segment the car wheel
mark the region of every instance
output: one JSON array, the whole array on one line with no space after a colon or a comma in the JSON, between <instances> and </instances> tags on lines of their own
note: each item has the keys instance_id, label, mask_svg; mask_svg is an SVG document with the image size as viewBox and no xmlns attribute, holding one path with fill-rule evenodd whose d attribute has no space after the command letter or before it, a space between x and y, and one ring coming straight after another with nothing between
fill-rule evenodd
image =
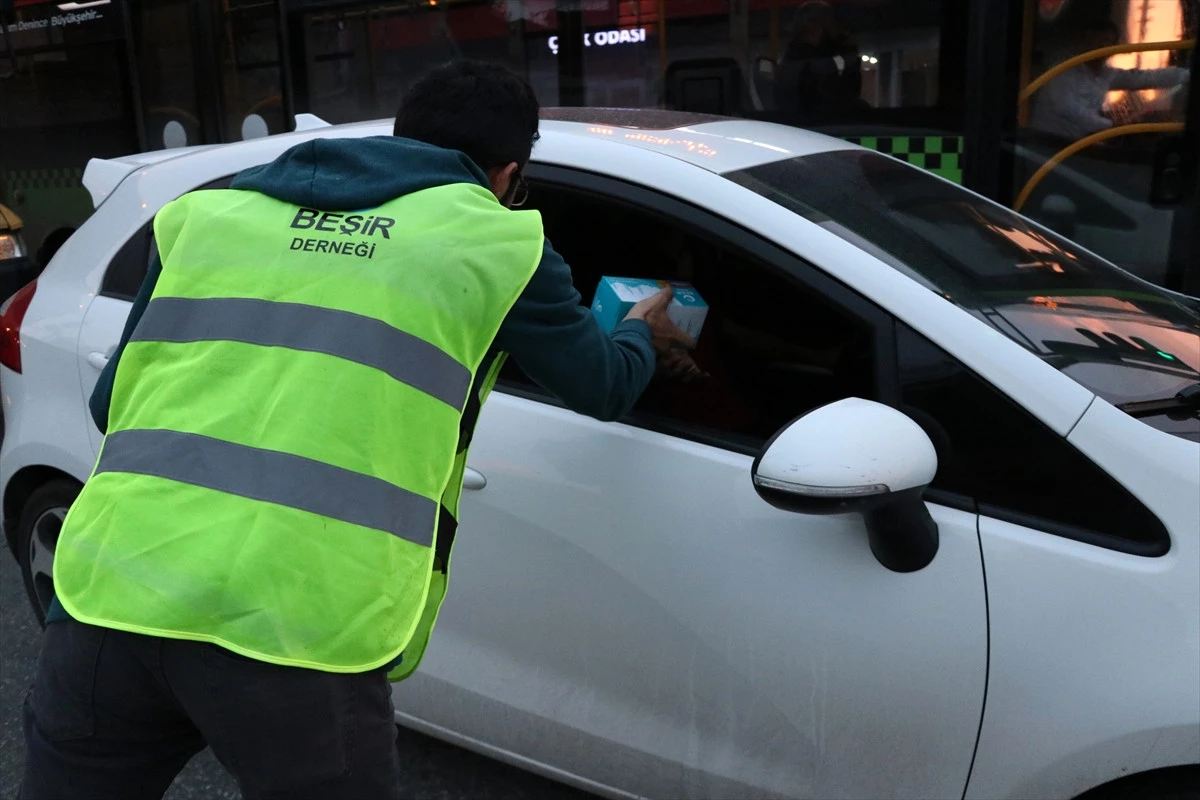
<instances>
[{"instance_id":1,"label":"car wheel","mask_svg":"<svg viewBox=\"0 0 1200 800\"><path fill-rule=\"evenodd\" d=\"M78 495L81 487L72 481L60 479L47 483L31 494L22 511L16 530L17 554L28 596L39 623L43 625L54 593L52 575L54 553L67 511Z\"/></svg>"},{"instance_id":2,"label":"car wheel","mask_svg":"<svg viewBox=\"0 0 1200 800\"><path fill-rule=\"evenodd\" d=\"M1129 776L1080 795L1074 800L1200 800L1200 769L1193 767L1165 768L1146 774Z\"/></svg>"},{"instance_id":3,"label":"car wheel","mask_svg":"<svg viewBox=\"0 0 1200 800\"><path fill-rule=\"evenodd\" d=\"M1095 796L1095 800L1200 800L1200 789L1192 790L1184 789L1144 792L1138 787L1131 787L1129 791L1114 792L1110 794L1100 794ZM1088 800L1093 800L1089 795Z\"/></svg>"}]
</instances>

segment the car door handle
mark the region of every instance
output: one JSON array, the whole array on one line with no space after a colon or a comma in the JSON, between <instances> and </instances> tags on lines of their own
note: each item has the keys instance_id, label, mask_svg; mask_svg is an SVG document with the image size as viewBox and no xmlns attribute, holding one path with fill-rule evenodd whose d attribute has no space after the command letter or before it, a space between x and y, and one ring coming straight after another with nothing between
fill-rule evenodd
<instances>
[{"instance_id":1,"label":"car door handle","mask_svg":"<svg viewBox=\"0 0 1200 800\"><path fill-rule=\"evenodd\" d=\"M463 488L469 490L482 490L487 484L486 478L483 474L472 468L466 467L464 473Z\"/></svg>"},{"instance_id":2,"label":"car door handle","mask_svg":"<svg viewBox=\"0 0 1200 800\"><path fill-rule=\"evenodd\" d=\"M109 356L101 352L90 352L86 359L89 365L98 370L103 370L109 361Z\"/></svg>"}]
</instances>

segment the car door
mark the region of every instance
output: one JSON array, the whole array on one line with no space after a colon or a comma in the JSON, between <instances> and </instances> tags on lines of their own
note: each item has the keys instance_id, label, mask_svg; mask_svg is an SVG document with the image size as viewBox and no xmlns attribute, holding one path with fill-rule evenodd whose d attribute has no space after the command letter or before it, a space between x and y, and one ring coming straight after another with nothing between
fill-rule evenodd
<instances>
[{"instance_id":1,"label":"car door","mask_svg":"<svg viewBox=\"0 0 1200 800\"><path fill-rule=\"evenodd\" d=\"M86 408L101 372L117 348L134 300L145 278L150 264L157 253L152 220L133 230L106 266L99 291L92 300L84 316L77 345L80 374L80 383ZM88 412L87 426L94 456L98 455L103 438ZM234 176L226 175L199 186L196 190L227 189Z\"/></svg>"},{"instance_id":2,"label":"car door","mask_svg":"<svg viewBox=\"0 0 1200 800\"><path fill-rule=\"evenodd\" d=\"M693 404L662 402L663 389L652 390L657 405L612 424L576 415L512 373L484 409L469 463L482 476L464 496L449 595L421 670L394 690L401 717L590 785L651 797L961 797L970 768L985 694L987 621L976 517L970 505L928 504L940 530L940 552L927 568L907 575L887 571L871 554L859 516L816 516L779 511L758 498L750 479L757 432L722 430L732 411L705 416ZM867 330L871 392L893 403L894 347L888 315L802 262L721 220L646 190L564 169L530 170L536 186L581 187L602 204L647 211L695 238L697 253L726 247L744 267L722 273L731 294L756 269L771 271L774 314L786 313L789 296L819 299ZM733 390L778 417L785 407L761 392L807 385L803 365L773 365L744 385L735 358L725 376ZM611 237L598 216L555 202L545 215L550 236L576 237L580 257L589 250L578 231ZM577 263L576 285L587 291Z\"/></svg>"},{"instance_id":3,"label":"car door","mask_svg":"<svg viewBox=\"0 0 1200 800\"><path fill-rule=\"evenodd\" d=\"M153 249L153 238L151 224L147 223L133 232L112 258L105 271L99 292L92 300L84 316L77 345L80 374L80 384L86 409L99 375L118 346L134 298L146 274ZM98 455L103 436L92 420L89 410L87 424L93 457Z\"/></svg>"}]
</instances>

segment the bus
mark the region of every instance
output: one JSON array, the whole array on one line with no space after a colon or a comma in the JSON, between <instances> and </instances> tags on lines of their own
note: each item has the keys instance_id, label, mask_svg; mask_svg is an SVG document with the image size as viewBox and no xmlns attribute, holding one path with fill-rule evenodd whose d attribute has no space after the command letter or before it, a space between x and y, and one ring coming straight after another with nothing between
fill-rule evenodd
<instances>
[{"instance_id":1,"label":"bus","mask_svg":"<svg viewBox=\"0 0 1200 800\"><path fill-rule=\"evenodd\" d=\"M391 117L405 89L431 64L463 56L508 63L528 76L543 106L663 107L767 120L810 128L888 153L1021 211L1145 279L1190 296L1200 295L1200 169L1200 111L1194 53L1199 0L71 0L0 0L0 202L21 215L30 246L81 221L92 209L80 178L88 158L238 140L291 130L297 114L308 113L332 123Z\"/></svg>"}]
</instances>

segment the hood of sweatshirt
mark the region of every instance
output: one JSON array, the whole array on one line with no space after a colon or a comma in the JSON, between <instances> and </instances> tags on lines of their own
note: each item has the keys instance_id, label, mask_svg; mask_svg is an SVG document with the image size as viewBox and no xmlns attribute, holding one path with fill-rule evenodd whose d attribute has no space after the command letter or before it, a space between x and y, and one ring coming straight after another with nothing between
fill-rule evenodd
<instances>
[{"instance_id":1,"label":"hood of sweatshirt","mask_svg":"<svg viewBox=\"0 0 1200 800\"><path fill-rule=\"evenodd\" d=\"M289 203L315 209L333 211L369 209L405 195L433 187L457 183L475 183L490 189L486 174L464 153L390 135L361 138L317 138L292 147L268 164L246 169L237 175L231 185L233 189L252 190Z\"/></svg>"}]
</instances>

